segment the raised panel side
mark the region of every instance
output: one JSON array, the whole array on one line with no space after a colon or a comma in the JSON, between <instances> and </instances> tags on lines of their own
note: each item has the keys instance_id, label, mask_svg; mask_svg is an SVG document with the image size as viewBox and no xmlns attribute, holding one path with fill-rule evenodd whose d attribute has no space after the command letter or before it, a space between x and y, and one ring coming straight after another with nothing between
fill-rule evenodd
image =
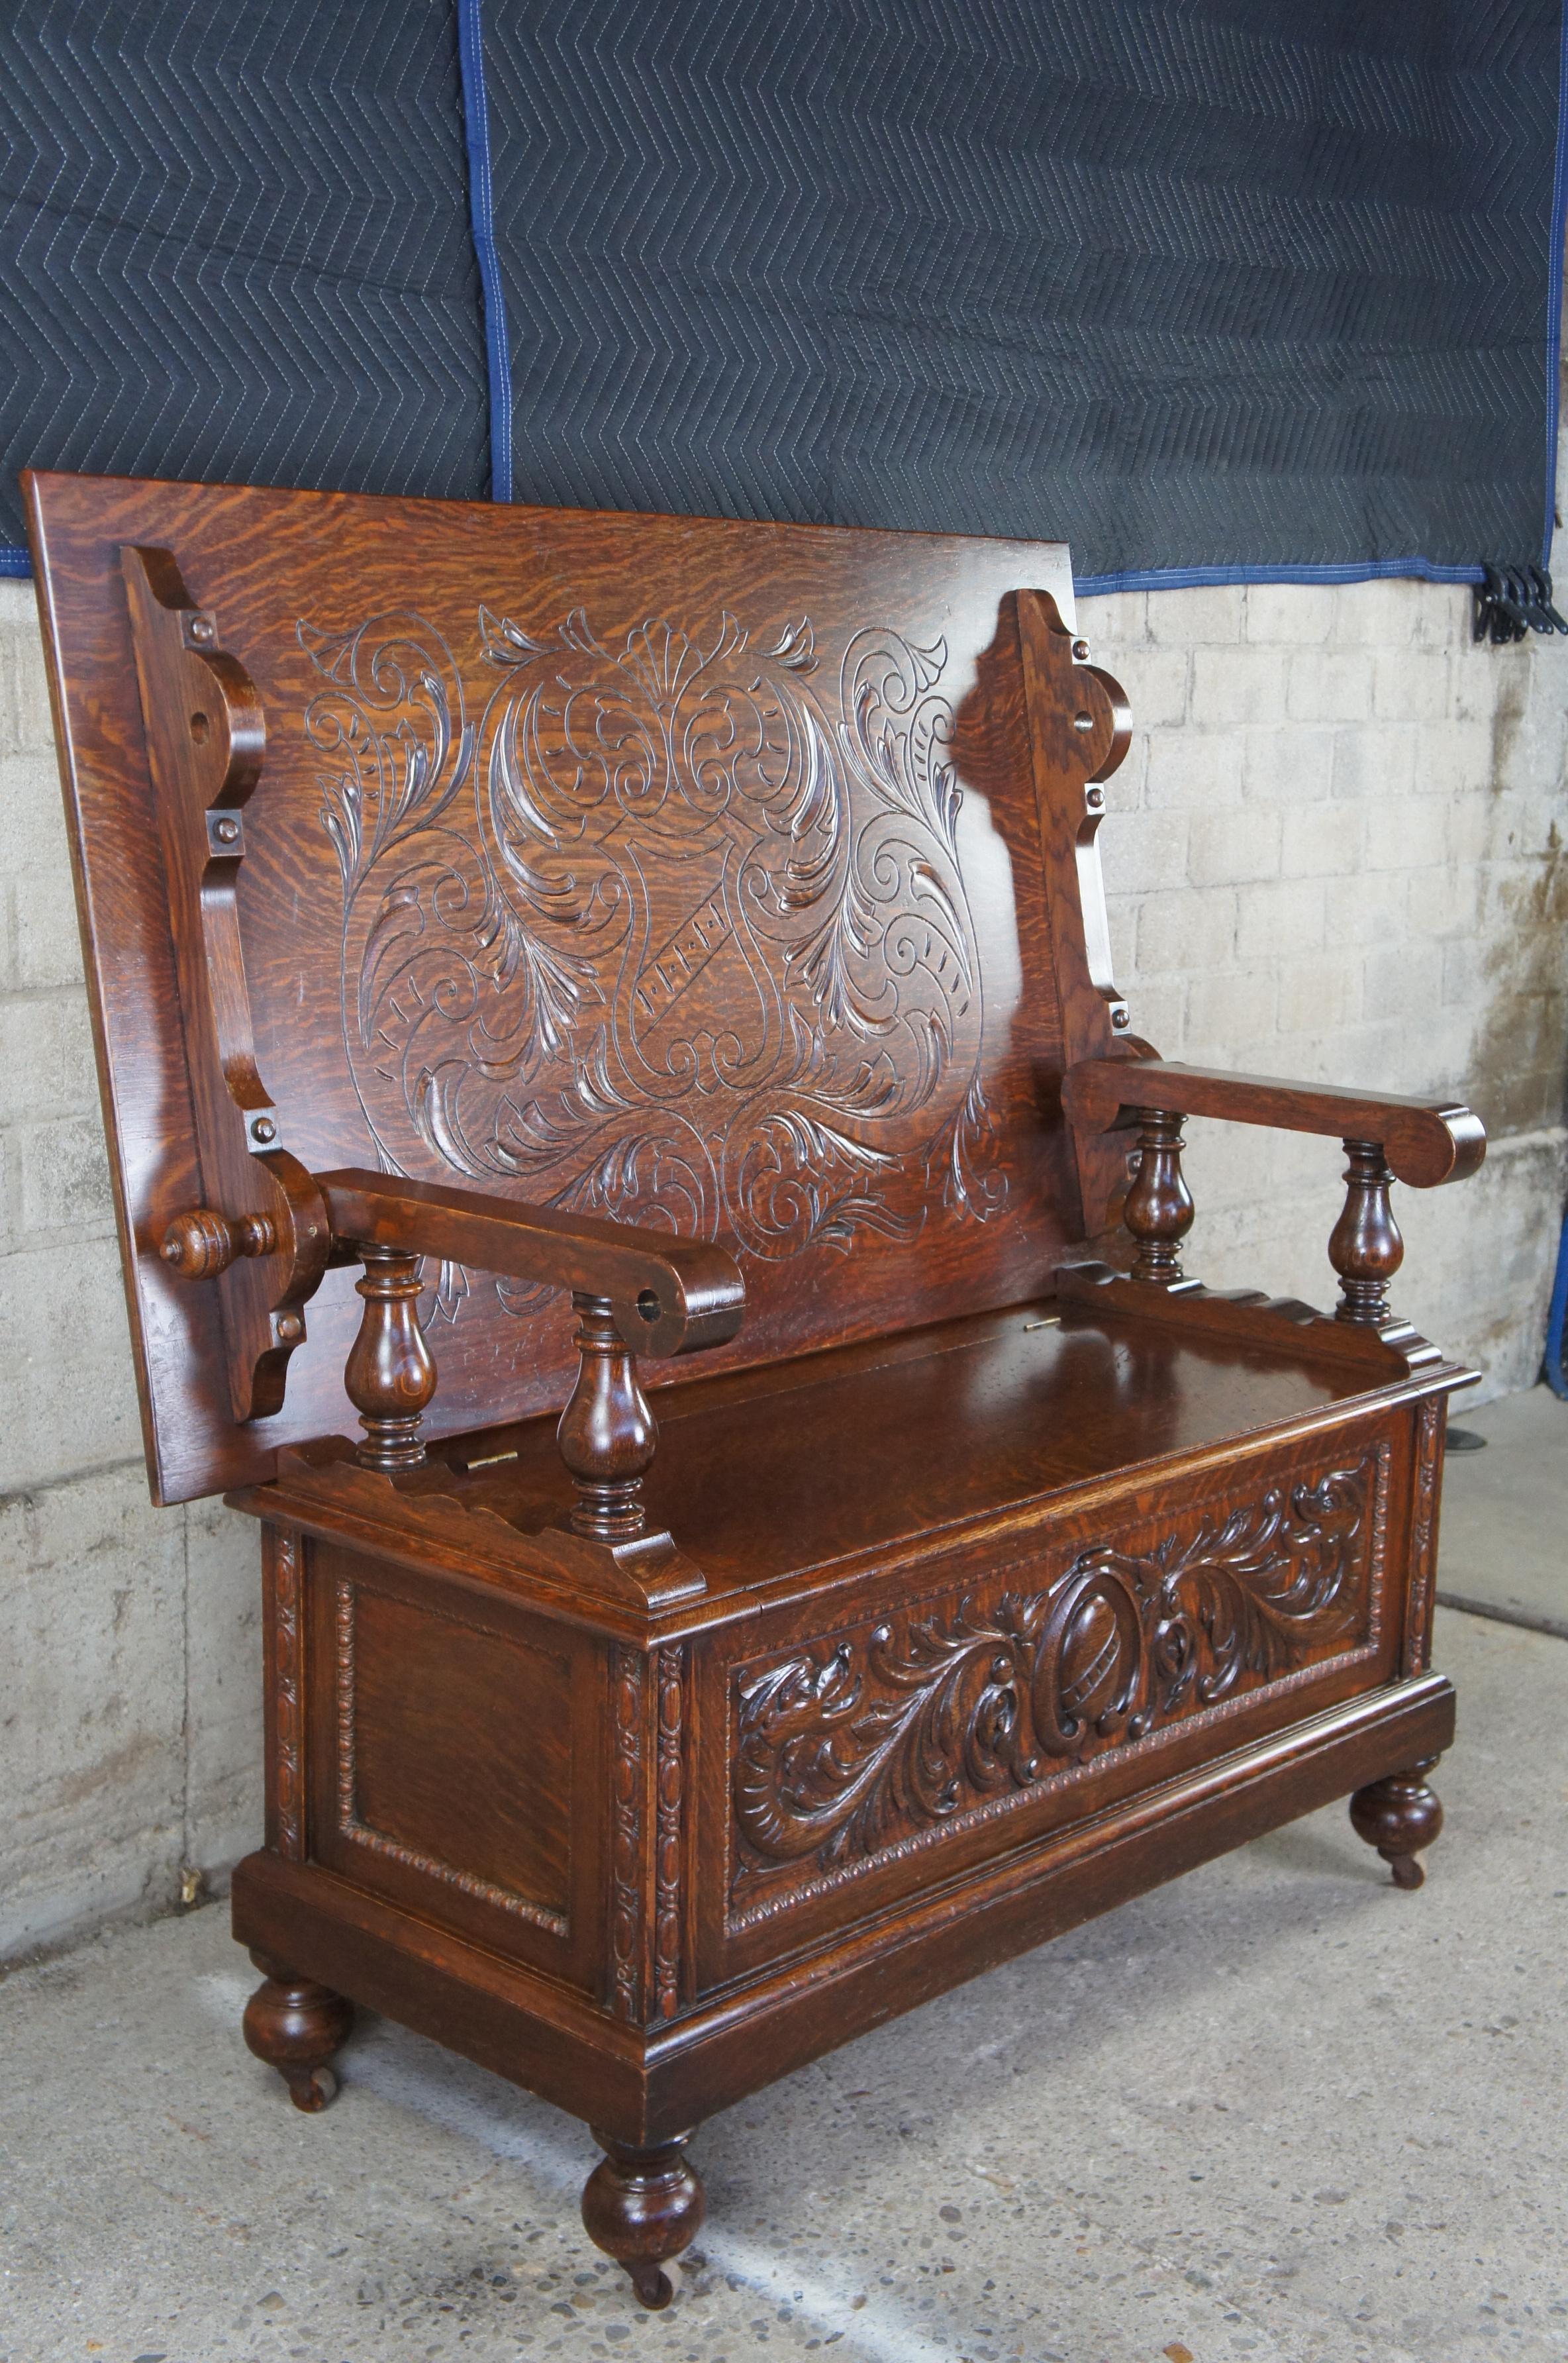
<instances>
[{"instance_id":1,"label":"raised panel side","mask_svg":"<svg viewBox=\"0 0 1568 2363\"><path fill-rule=\"evenodd\" d=\"M584 1949L584 1878L596 1849L581 1843L584 1739L580 1647L497 1601L491 1610L478 1587L420 1579L321 1544L313 1559L310 1630L310 1857L357 1882L522 1958L564 1964Z\"/></svg>"}]
</instances>

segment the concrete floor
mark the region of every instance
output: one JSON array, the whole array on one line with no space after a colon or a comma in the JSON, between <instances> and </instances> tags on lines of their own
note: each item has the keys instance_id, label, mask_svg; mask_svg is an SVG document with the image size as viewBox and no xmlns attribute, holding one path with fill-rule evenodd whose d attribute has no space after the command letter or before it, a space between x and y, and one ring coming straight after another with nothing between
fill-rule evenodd
<instances>
[{"instance_id":1,"label":"concrete floor","mask_svg":"<svg viewBox=\"0 0 1568 2363\"><path fill-rule=\"evenodd\" d=\"M1452 1426L1477 1432L1487 1439L1485 1450L1451 1453L1446 1459L1440 1544L1440 1593L1445 1598L1529 1622L1568 1638L1568 1405L1542 1385L1470 1412L1463 1393L1451 1405Z\"/></svg>"},{"instance_id":2,"label":"concrete floor","mask_svg":"<svg viewBox=\"0 0 1568 2363\"><path fill-rule=\"evenodd\" d=\"M1568 1643L1511 1625L1440 1612L1436 1659L1460 1686L1461 1736L1439 1780L1449 1819L1420 1893L1397 1893L1337 1806L1212 1865L858 2042L703 2128L697 2142L712 2216L668 2313L647 2317L580 2233L576 2200L595 2152L577 2123L386 2023L367 2022L346 2055L343 2094L322 2118L302 2118L240 2044L237 2018L252 1979L218 1908L99 1941L1 1986L0 2363L380 2363L635 2356L689 2363L833 2351L836 2363L1457 2363L1499 2356L1546 2363L1568 2358L1567 1865ZM1556 1554L1554 1520L1529 1546Z\"/></svg>"}]
</instances>

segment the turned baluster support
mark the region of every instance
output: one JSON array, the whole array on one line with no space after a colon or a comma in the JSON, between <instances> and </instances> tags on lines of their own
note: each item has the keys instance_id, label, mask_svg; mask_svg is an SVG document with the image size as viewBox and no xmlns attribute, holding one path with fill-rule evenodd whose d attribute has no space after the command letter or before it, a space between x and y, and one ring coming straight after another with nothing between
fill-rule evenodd
<instances>
[{"instance_id":1,"label":"turned baluster support","mask_svg":"<svg viewBox=\"0 0 1568 2363\"><path fill-rule=\"evenodd\" d=\"M259 1259L279 1252L277 1226L270 1216L254 1213L235 1219L201 1206L176 1216L167 1227L159 1250L162 1260L182 1278L194 1280L215 1277L240 1259Z\"/></svg>"},{"instance_id":2,"label":"turned baluster support","mask_svg":"<svg viewBox=\"0 0 1568 2363\"><path fill-rule=\"evenodd\" d=\"M1156 1109L1139 1109L1139 1168L1124 1204L1123 1221L1138 1244L1138 1253L1131 1270L1134 1279L1169 1285L1184 1278L1178 1252L1180 1242L1193 1223L1196 1211L1180 1166L1184 1143L1181 1115Z\"/></svg>"},{"instance_id":3,"label":"turned baluster support","mask_svg":"<svg viewBox=\"0 0 1568 2363\"><path fill-rule=\"evenodd\" d=\"M1431 1845L1441 1832L1443 1818L1441 1804L1424 1779L1439 1761L1435 1757L1421 1759L1403 1771L1388 1775L1355 1792L1350 1802L1351 1817L1355 1832L1388 1863L1395 1884L1407 1891L1421 1887L1425 1871L1417 1851Z\"/></svg>"},{"instance_id":4,"label":"turned baluster support","mask_svg":"<svg viewBox=\"0 0 1568 2363\"><path fill-rule=\"evenodd\" d=\"M657 1426L638 1381L635 1357L622 1338L609 1298L574 1291L572 1303L580 1319L575 1337L580 1357L578 1381L558 1425L558 1446L578 1490L570 1521L576 1532L607 1542L627 1540L645 1531L647 1512L639 1498L643 1479L656 1454Z\"/></svg>"},{"instance_id":5,"label":"turned baluster support","mask_svg":"<svg viewBox=\"0 0 1568 2363\"><path fill-rule=\"evenodd\" d=\"M1387 1284L1403 1260L1403 1241L1392 1211L1388 1193L1393 1181L1382 1143L1348 1138L1342 1143L1349 1160L1345 1174L1347 1192L1344 1206L1329 1241L1329 1259L1341 1278L1341 1300L1335 1310L1337 1320L1378 1326L1391 1318Z\"/></svg>"},{"instance_id":6,"label":"turned baluster support","mask_svg":"<svg viewBox=\"0 0 1568 2363\"><path fill-rule=\"evenodd\" d=\"M436 1370L420 1326L416 1308L421 1287L419 1257L368 1243L359 1248L365 1275L355 1285L366 1306L361 1325L345 1368L345 1385L366 1433L356 1452L360 1465L390 1474L421 1466L426 1456L419 1431L423 1415L436 1389Z\"/></svg>"},{"instance_id":7,"label":"turned baluster support","mask_svg":"<svg viewBox=\"0 0 1568 2363\"><path fill-rule=\"evenodd\" d=\"M259 1950L252 1950L250 1958L263 1973L264 1982L249 1999L243 2018L243 2036L251 2053L282 2074L296 2109L314 2114L328 2105L337 2091L337 2080L329 2064L352 2030L354 2005L340 1994L302 1975Z\"/></svg>"},{"instance_id":8,"label":"turned baluster support","mask_svg":"<svg viewBox=\"0 0 1568 2363\"><path fill-rule=\"evenodd\" d=\"M584 2224L593 2241L628 2271L640 2304L652 2311L668 2305L674 2291L662 2265L686 2247L701 2228L706 2206L701 2181L683 2153L689 2136L683 2134L660 2145L640 2147L624 2144L597 2130L593 2136L607 2153L587 2181L580 2202Z\"/></svg>"}]
</instances>

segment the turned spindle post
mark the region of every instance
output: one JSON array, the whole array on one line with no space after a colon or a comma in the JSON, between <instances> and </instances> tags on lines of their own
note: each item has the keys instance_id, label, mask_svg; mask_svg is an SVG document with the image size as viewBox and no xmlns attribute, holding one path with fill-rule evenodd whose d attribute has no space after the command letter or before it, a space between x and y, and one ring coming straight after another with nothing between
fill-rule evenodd
<instances>
[{"instance_id":1,"label":"turned spindle post","mask_svg":"<svg viewBox=\"0 0 1568 2363\"><path fill-rule=\"evenodd\" d=\"M1341 1278L1341 1300L1336 1309L1336 1319L1376 1326L1391 1318L1386 1286L1403 1261L1403 1241L1391 1209L1389 1190L1393 1181L1381 1143L1347 1139L1342 1144L1349 1160L1345 1173L1347 1201L1329 1241L1329 1259Z\"/></svg>"},{"instance_id":2,"label":"turned spindle post","mask_svg":"<svg viewBox=\"0 0 1568 2363\"><path fill-rule=\"evenodd\" d=\"M629 2272L640 2304L657 2311L669 2304L674 2290L662 2267L693 2240L704 2219L705 2197L700 2178L683 2154L689 2136L683 2134L658 2145L641 2147L624 2144L597 2130L593 2136L607 2153L588 2180L580 2202L584 2224L593 2241Z\"/></svg>"},{"instance_id":3,"label":"turned spindle post","mask_svg":"<svg viewBox=\"0 0 1568 2363\"><path fill-rule=\"evenodd\" d=\"M279 1251L278 1229L271 1217L254 1213L235 1219L201 1206L176 1216L168 1226L159 1249L162 1260L182 1278L195 1280L217 1276L240 1258L261 1258Z\"/></svg>"},{"instance_id":4,"label":"turned spindle post","mask_svg":"<svg viewBox=\"0 0 1568 2363\"><path fill-rule=\"evenodd\" d=\"M1137 1173L1126 1198L1122 1220L1138 1243L1138 1253L1132 1269L1132 1278L1168 1285L1184 1278L1178 1256L1179 1243L1194 1221L1195 1208L1182 1172L1181 1153L1184 1144L1181 1115L1155 1109L1138 1110L1140 1155Z\"/></svg>"},{"instance_id":5,"label":"turned spindle post","mask_svg":"<svg viewBox=\"0 0 1568 2363\"><path fill-rule=\"evenodd\" d=\"M605 1541L624 1540L644 1532L647 1514L639 1497L643 1478L656 1453L657 1426L637 1378L635 1359L617 1329L610 1299L575 1291L572 1303L580 1319L576 1337L580 1358L579 1378L558 1426L558 1446L578 1490L570 1521L575 1531Z\"/></svg>"},{"instance_id":6,"label":"turned spindle post","mask_svg":"<svg viewBox=\"0 0 1568 2363\"><path fill-rule=\"evenodd\" d=\"M418 1467L425 1460L425 1448L419 1434L423 1415L436 1389L436 1371L417 1317L417 1300L422 1290L418 1257L367 1243L360 1249L365 1274L355 1285L366 1306L361 1325L345 1368L345 1385L366 1433L356 1452L360 1465L389 1473Z\"/></svg>"},{"instance_id":7,"label":"turned spindle post","mask_svg":"<svg viewBox=\"0 0 1568 2363\"><path fill-rule=\"evenodd\" d=\"M355 2014L351 2001L302 1975L261 1951L252 1949L250 1958L265 1978L248 2002L243 2018L243 2036L251 2053L281 2072L295 2107L313 2114L328 2105L337 2091L337 2080L329 2064L351 2030Z\"/></svg>"},{"instance_id":8,"label":"turned spindle post","mask_svg":"<svg viewBox=\"0 0 1568 2363\"><path fill-rule=\"evenodd\" d=\"M1389 1775L1357 1791L1350 1801L1351 1818L1357 1834L1388 1863L1395 1884L1408 1891L1422 1886L1425 1873L1417 1850L1431 1845L1441 1832L1443 1818L1441 1804L1424 1779L1440 1759L1425 1758L1407 1769Z\"/></svg>"}]
</instances>

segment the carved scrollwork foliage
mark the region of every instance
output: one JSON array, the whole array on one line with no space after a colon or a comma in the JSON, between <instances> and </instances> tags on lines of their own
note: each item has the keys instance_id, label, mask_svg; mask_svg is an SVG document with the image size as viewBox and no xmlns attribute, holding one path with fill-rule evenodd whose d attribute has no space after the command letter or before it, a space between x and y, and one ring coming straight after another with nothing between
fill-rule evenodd
<instances>
[{"instance_id":1,"label":"carved scrollwork foliage","mask_svg":"<svg viewBox=\"0 0 1568 2363\"><path fill-rule=\"evenodd\" d=\"M910 1239L936 1214L983 1221L1008 1194L982 1086L980 957L957 854L960 793L947 749L952 714L939 689L946 652L878 628L856 633L826 680L809 618L759 648L729 613L700 630L656 620L602 638L580 608L540 637L481 608L476 660L496 678L478 719L469 719L461 670L439 633L419 616L381 615L342 635L300 624L299 638L322 682L304 716L343 882L343 1033L367 1123L390 1170L514 1182L537 1202L650 1220L775 1259L819 1241L847 1248L859 1233Z\"/></svg>"},{"instance_id":2,"label":"carved scrollwork foliage","mask_svg":"<svg viewBox=\"0 0 1568 2363\"><path fill-rule=\"evenodd\" d=\"M1134 1743L1180 1717L1209 1709L1366 1638L1372 1563L1380 1529L1380 1457L1375 1453L1311 1481L1274 1484L1253 1504L1187 1519L1147 1551L1088 1548L1043 1589L1007 1592L988 1607L966 1597L948 1612L902 1615L857 1638L807 1650L739 1678L733 1792L737 1844L733 1901L743 1921L767 1873L808 1861L820 1875L856 1867L918 1834L1020 1794L1110 1747Z\"/></svg>"}]
</instances>

